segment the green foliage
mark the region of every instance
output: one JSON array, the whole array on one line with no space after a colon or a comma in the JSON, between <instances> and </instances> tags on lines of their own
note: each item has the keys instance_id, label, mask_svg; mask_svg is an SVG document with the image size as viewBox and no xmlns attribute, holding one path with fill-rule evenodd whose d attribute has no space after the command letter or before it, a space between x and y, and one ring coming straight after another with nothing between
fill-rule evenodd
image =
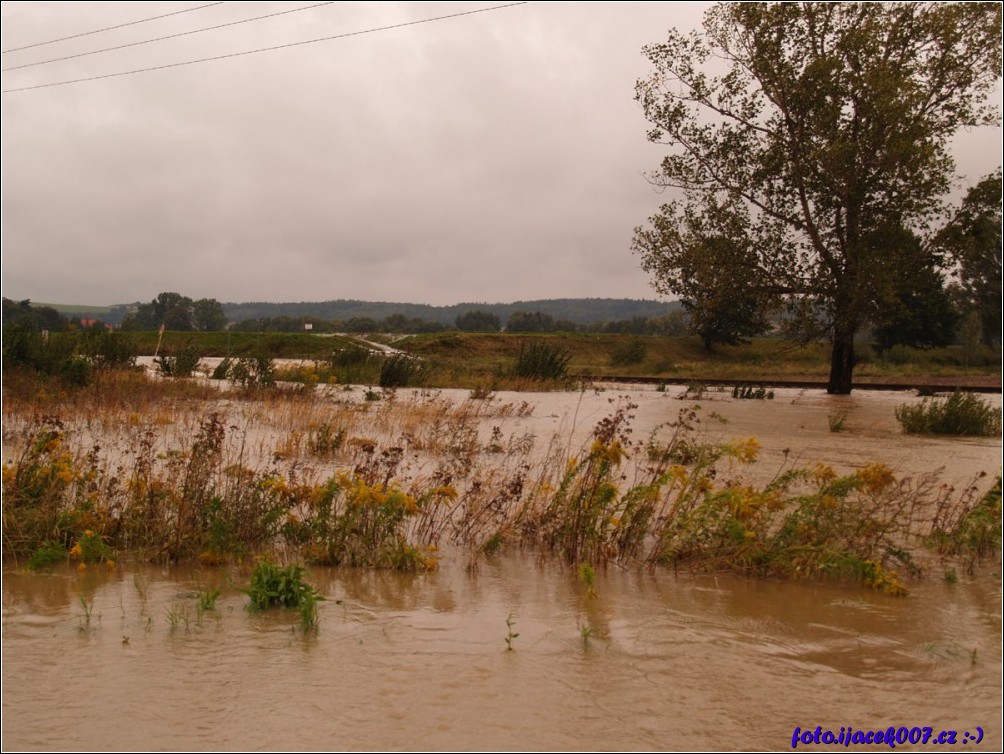
<instances>
[{"instance_id":1,"label":"green foliage","mask_svg":"<svg viewBox=\"0 0 1004 754\"><path fill-rule=\"evenodd\" d=\"M405 354L395 353L385 359L380 370L379 385L384 388L393 388L420 385L426 374L426 370L422 363L414 357Z\"/></svg>"},{"instance_id":2,"label":"green foliage","mask_svg":"<svg viewBox=\"0 0 1004 754\"><path fill-rule=\"evenodd\" d=\"M192 329L199 332L220 331L224 330L227 324L227 319L222 306L216 299L204 299L193 301L191 310Z\"/></svg>"},{"instance_id":3,"label":"green foliage","mask_svg":"<svg viewBox=\"0 0 1004 754\"><path fill-rule=\"evenodd\" d=\"M472 332L499 332L501 324L499 315L479 310L468 311L456 317L455 323L458 330Z\"/></svg>"},{"instance_id":4,"label":"green foliage","mask_svg":"<svg viewBox=\"0 0 1004 754\"><path fill-rule=\"evenodd\" d=\"M300 620L300 624L301 630L304 635L312 633L317 634L319 626L319 619L318 602L323 601L324 598L320 597L315 591L310 590L303 593L301 597L300 603L297 608Z\"/></svg>"},{"instance_id":5,"label":"green foliage","mask_svg":"<svg viewBox=\"0 0 1004 754\"><path fill-rule=\"evenodd\" d=\"M331 353L326 362L338 382L344 384L374 384L378 382L382 363L381 357L369 349L353 343Z\"/></svg>"},{"instance_id":6,"label":"green foliage","mask_svg":"<svg viewBox=\"0 0 1004 754\"><path fill-rule=\"evenodd\" d=\"M592 445L583 457L570 459L559 487L546 503L538 520L534 522L535 535L546 550L559 554L571 565L585 560L601 563L610 558L613 552L628 558L637 551L645 537L652 512L650 490L643 486L635 488L622 497L617 490L621 464L626 457L628 427L635 404L628 403L620 406L613 416L603 420L594 428Z\"/></svg>"},{"instance_id":7,"label":"green foliage","mask_svg":"<svg viewBox=\"0 0 1004 754\"><path fill-rule=\"evenodd\" d=\"M374 354L368 349L358 345L351 344L344 348L333 352L329 360L333 367L346 366L357 366L364 365L373 358Z\"/></svg>"},{"instance_id":8,"label":"green foliage","mask_svg":"<svg viewBox=\"0 0 1004 754\"><path fill-rule=\"evenodd\" d=\"M216 299L201 299L194 301L190 298L174 292L162 292L151 302L139 305L133 313L127 315L122 322L122 329L136 331L154 331L163 326L166 330L186 332L197 331L202 332L223 330L228 322L222 306Z\"/></svg>"},{"instance_id":9,"label":"green foliage","mask_svg":"<svg viewBox=\"0 0 1004 754\"><path fill-rule=\"evenodd\" d=\"M451 488L437 487L417 497L395 486L364 475L340 473L312 492L311 516L289 531L287 535L305 545L311 561L318 564L379 567L400 570L423 570L435 568L436 562L407 541L406 526L409 519L419 515L424 508L455 495ZM374 473L378 467L374 466L369 470Z\"/></svg>"},{"instance_id":10,"label":"green foliage","mask_svg":"<svg viewBox=\"0 0 1004 754\"><path fill-rule=\"evenodd\" d=\"M216 603L221 594L221 590L217 588L200 591L196 597L196 609L198 614L211 610L215 610Z\"/></svg>"},{"instance_id":11,"label":"green foliage","mask_svg":"<svg viewBox=\"0 0 1004 754\"><path fill-rule=\"evenodd\" d=\"M211 379L216 380L225 380L229 379L230 373L233 367L234 361L228 357L221 360L216 366L211 374Z\"/></svg>"},{"instance_id":12,"label":"green foliage","mask_svg":"<svg viewBox=\"0 0 1004 754\"><path fill-rule=\"evenodd\" d=\"M74 355L64 359L60 366L58 375L65 384L75 387L84 387L90 384L93 380L93 367L90 361L81 356Z\"/></svg>"},{"instance_id":13,"label":"green foliage","mask_svg":"<svg viewBox=\"0 0 1004 754\"><path fill-rule=\"evenodd\" d=\"M181 378L191 377L198 365L201 357L197 346L190 340L172 352L158 356L155 361L158 370L164 377Z\"/></svg>"},{"instance_id":14,"label":"green foliage","mask_svg":"<svg viewBox=\"0 0 1004 754\"><path fill-rule=\"evenodd\" d=\"M227 377L231 383L245 390L254 391L274 387L276 383L274 360L266 354L258 353L259 354L239 358L229 368Z\"/></svg>"},{"instance_id":15,"label":"green foliage","mask_svg":"<svg viewBox=\"0 0 1004 754\"><path fill-rule=\"evenodd\" d=\"M872 316L877 325L874 332L875 342L880 349L885 350L900 344L920 348L947 346L953 342L959 316L945 287L943 277L938 271L934 257L922 249L920 241L915 235L903 232L901 244L904 248L901 256L888 266L886 273L888 277L884 285L876 285L876 310Z\"/></svg>"},{"instance_id":16,"label":"green foliage","mask_svg":"<svg viewBox=\"0 0 1004 754\"><path fill-rule=\"evenodd\" d=\"M22 370L56 377L64 384L71 387L82 387L92 383L93 367L88 359L78 354L78 335L63 334L69 337L51 336L39 331L31 321L20 320L3 326L3 348L2 369L5 374L15 370Z\"/></svg>"},{"instance_id":17,"label":"green foliage","mask_svg":"<svg viewBox=\"0 0 1004 754\"><path fill-rule=\"evenodd\" d=\"M85 331L82 335L81 353L90 359L96 369L121 369L134 367L137 354L137 347L134 339L128 333L110 332L101 329L97 331Z\"/></svg>"},{"instance_id":18,"label":"green foliage","mask_svg":"<svg viewBox=\"0 0 1004 754\"><path fill-rule=\"evenodd\" d=\"M1002 427L1002 411L991 406L977 395L956 390L948 399L925 398L920 405L911 406L907 404L900 405L895 410L896 417L906 433L955 435L964 436L1000 436Z\"/></svg>"},{"instance_id":19,"label":"green foliage","mask_svg":"<svg viewBox=\"0 0 1004 754\"><path fill-rule=\"evenodd\" d=\"M40 570L67 560L69 554L66 548L60 543L46 542L41 545L34 553L28 561L28 568L32 570Z\"/></svg>"},{"instance_id":20,"label":"green foliage","mask_svg":"<svg viewBox=\"0 0 1004 754\"><path fill-rule=\"evenodd\" d=\"M582 563L579 567L579 578L586 587L586 596L592 598L598 596L595 589L596 575L595 570L591 564L587 563Z\"/></svg>"},{"instance_id":21,"label":"green foliage","mask_svg":"<svg viewBox=\"0 0 1004 754\"><path fill-rule=\"evenodd\" d=\"M109 562L113 560L113 554L100 533L88 529L83 532L69 552L70 557L86 565Z\"/></svg>"},{"instance_id":22,"label":"green foliage","mask_svg":"<svg viewBox=\"0 0 1004 754\"><path fill-rule=\"evenodd\" d=\"M251 582L247 592L250 598L249 611L262 611L274 607L286 607L299 608L303 603L321 599L314 588L303 580L304 570L298 563L283 568L267 560L263 560L257 563L252 573Z\"/></svg>"},{"instance_id":23,"label":"green foliage","mask_svg":"<svg viewBox=\"0 0 1004 754\"><path fill-rule=\"evenodd\" d=\"M551 315L538 311L531 313L523 311L514 311L509 317L506 326L506 331L514 333L539 332L551 332L557 330L554 319Z\"/></svg>"},{"instance_id":24,"label":"green foliage","mask_svg":"<svg viewBox=\"0 0 1004 754\"><path fill-rule=\"evenodd\" d=\"M66 449L62 424L56 417L45 417L30 427L25 450L13 462L5 461L3 469L4 545L7 552L17 555L33 553L42 548L53 545L69 548L77 530L75 517L71 515L74 487L81 474L73 454Z\"/></svg>"},{"instance_id":25,"label":"green foliage","mask_svg":"<svg viewBox=\"0 0 1004 754\"><path fill-rule=\"evenodd\" d=\"M732 393L732 397L736 399L747 400L771 400L775 397L773 390L769 390L763 386L746 385L740 384L734 387Z\"/></svg>"},{"instance_id":26,"label":"green foliage","mask_svg":"<svg viewBox=\"0 0 1004 754\"><path fill-rule=\"evenodd\" d=\"M660 292L679 296L697 312L737 316L755 325L760 313L788 305L802 314L803 337L828 333L832 338L829 393L850 393L855 362L854 337L884 297L882 286L901 259L902 247L889 243L890 229L925 227L941 213L941 197L949 191L954 174L949 140L964 127L995 124L1000 119L993 93L1001 73L1001 8L989 3L720 3L705 14L705 34L670 31L666 41L644 48L655 72L636 86L636 97L653 127L648 139L674 147L651 180L656 185L684 190L684 198L666 203L648 228L637 231L633 247ZM712 267L704 261L720 252L729 265Z\"/></svg>"},{"instance_id":27,"label":"green foliage","mask_svg":"<svg viewBox=\"0 0 1004 754\"><path fill-rule=\"evenodd\" d=\"M513 367L513 375L519 378L542 381L560 381L566 379L571 355L557 347L544 342L534 341L528 345L524 342L520 344L520 349Z\"/></svg>"},{"instance_id":28,"label":"green foliage","mask_svg":"<svg viewBox=\"0 0 1004 754\"><path fill-rule=\"evenodd\" d=\"M56 332L65 330L67 326L67 320L51 307L34 305L28 300L16 301L3 297L2 302L2 322L4 326L18 324L26 325L29 329L38 331L47 330L51 332Z\"/></svg>"},{"instance_id":29,"label":"green foliage","mask_svg":"<svg viewBox=\"0 0 1004 754\"><path fill-rule=\"evenodd\" d=\"M986 177L968 191L958 215L939 233L938 240L941 247L959 266L960 287L963 316L974 313L979 324L982 343L987 346L999 345L1002 321L1002 174L999 166L994 173Z\"/></svg>"},{"instance_id":30,"label":"green foliage","mask_svg":"<svg viewBox=\"0 0 1004 754\"><path fill-rule=\"evenodd\" d=\"M845 413L834 413L828 415L828 421L829 431L832 433L838 433L843 431L847 416Z\"/></svg>"}]
</instances>

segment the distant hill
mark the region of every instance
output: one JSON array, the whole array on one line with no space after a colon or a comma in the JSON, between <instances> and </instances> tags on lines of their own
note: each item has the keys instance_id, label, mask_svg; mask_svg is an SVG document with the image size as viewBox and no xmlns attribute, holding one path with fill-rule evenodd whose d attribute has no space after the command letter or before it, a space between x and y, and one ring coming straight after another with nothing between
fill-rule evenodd
<instances>
[{"instance_id":1,"label":"distant hill","mask_svg":"<svg viewBox=\"0 0 1004 754\"><path fill-rule=\"evenodd\" d=\"M249 319L280 317L314 317L326 320L347 320L366 317L379 321L396 314L452 326L458 316L470 311L481 310L497 315L504 324L512 313L519 311L531 313L540 312L551 316L555 321L566 320L580 325L664 316L680 308L679 302L664 302L642 299L566 298L494 303L467 302L446 306L390 302L373 302L345 299L316 302L251 302L222 304L229 322L238 322ZM120 324L124 316L141 303L101 306L31 302L37 306L48 306L68 317L94 317L112 324Z\"/></svg>"},{"instance_id":2,"label":"distant hill","mask_svg":"<svg viewBox=\"0 0 1004 754\"><path fill-rule=\"evenodd\" d=\"M679 302L668 303L651 300L588 298L519 301L508 303L462 303L446 306L385 302L371 302L344 299L321 302L279 303L255 302L222 304L229 321L285 316L294 318L305 317L316 317L327 320L346 320L365 317L380 320L398 314L406 317L438 322L444 325L453 325L457 317L469 311L480 310L495 314L505 323L513 312L520 311L532 313L539 311L558 320L566 320L581 325L631 319L635 317L661 317L679 308Z\"/></svg>"}]
</instances>

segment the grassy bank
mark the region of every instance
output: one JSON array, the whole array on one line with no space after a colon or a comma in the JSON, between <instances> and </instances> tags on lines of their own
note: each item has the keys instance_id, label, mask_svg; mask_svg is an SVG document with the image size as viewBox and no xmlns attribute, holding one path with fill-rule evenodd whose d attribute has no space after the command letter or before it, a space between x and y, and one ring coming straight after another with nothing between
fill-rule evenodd
<instances>
[{"instance_id":1,"label":"grassy bank","mask_svg":"<svg viewBox=\"0 0 1004 754\"><path fill-rule=\"evenodd\" d=\"M570 382L583 375L661 379L680 381L787 381L825 383L828 377L830 352L827 343L813 343L802 346L778 339L760 338L741 346L718 346L712 351L704 350L698 338L568 333L540 334L489 334L452 332L397 337L373 335L370 344L390 345L422 360L422 385L434 387L540 389L542 385L517 377L515 366L521 351L548 350L563 364ZM950 347L922 350L897 346L883 353L863 344L858 348L855 384L898 383L912 386L945 385L1001 388L1001 354L998 349ZM362 336L293 333L199 333L164 332L159 353L171 355L190 347L198 356L242 358L260 354L272 358L311 360L344 366L366 341ZM122 334L133 342L139 355L152 356L159 345L156 331ZM72 333L52 335L53 344L69 353L78 347ZM375 380L379 372L378 359L352 381Z\"/></svg>"},{"instance_id":2,"label":"grassy bank","mask_svg":"<svg viewBox=\"0 0 1004 754\"><path fill-rule=\"evenodd\" d=\"M544 342L569 355L568 375L618 376L694 380L708 379L735 380L797 380L826 382L829 372L829 347L824 342L800 346L776 339L756 339L743 346L719 346L709 353L698 339L604 334L557 334L535 335L450 333L411 336L394 345L428 361L436 367L438 384L464 386L507 374L523 343ZM986 349L968 355L959 347L923 350L896 348L882 354L865 345L860 348L855 378L861 385L870 382L958 379L1000 385L1000 353Z\"/></svg>"}]
</instances>

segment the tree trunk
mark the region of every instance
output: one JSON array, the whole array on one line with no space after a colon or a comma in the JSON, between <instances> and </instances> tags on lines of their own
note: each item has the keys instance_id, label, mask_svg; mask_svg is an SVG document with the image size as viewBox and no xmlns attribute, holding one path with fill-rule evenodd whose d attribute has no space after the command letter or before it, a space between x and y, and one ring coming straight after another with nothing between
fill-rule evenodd
<instances>
[{"instance_id":1,"label":"tree trunk","mask_svg":"<svg viewBox=\"0 0 1004 754\"><path fill-rule=\"evenodd\" d=\"M831 368L827 392L836 395L846 395L851 393L853 368L855 363L853 338L854 334L853 330L843 332L839 327L834 336L831 360Z\"/></svg>"}]
</instances>

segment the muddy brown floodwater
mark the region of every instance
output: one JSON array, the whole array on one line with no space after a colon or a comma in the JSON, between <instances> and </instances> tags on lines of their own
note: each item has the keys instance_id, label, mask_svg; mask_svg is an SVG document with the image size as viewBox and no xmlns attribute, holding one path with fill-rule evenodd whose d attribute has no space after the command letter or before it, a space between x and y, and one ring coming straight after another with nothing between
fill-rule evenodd
<instances>
[{"instance_id":1,"label":"muddy brown floodwater","mask_svg":"<svg viewBox=\"0 0 1004 754\"><path fill-rule=\"evenodd\" d=\"M3 575L2 741L4 750L261 749L500 749L790 749L794 729L869 730L906 727L957 731L957 749L991 751L1002 748L1002 603L999 559L947 583L936 574L912 583L909 597L895 598L855 586L611 568L598 574L593 599L573 571L526 553L487 559L471 574L462 554L445 551L438 571L421 574L313 568L308 577L324 596L318 635L302 635L294 612L246 613L245 572L190 567L164 568L126 563L111 572L64 568L38 575L7 567ZM846 469L882 460L902 474L945 468L946 480L962 485L977 472L1001 473L1001 441L903 437L891 413L896 405L913 399L903 394L861 393L845 398L782 390L773 401L735 401L723 393L702 398L703 430L712 438L757 435L765 475L798 456L802 463L824 461ZM556 430L578 440L609 410L614 392L533 396L535 414L519 421L541 438ZM634 390L637 437L674 418L681 405L674 394ZM222 590L214 610L197 611L195 596L214 587ZM846 414L844 432L830 433L828 416ZM961 742L982 728L982 742Z\"/></svg>"}]
</instances>

